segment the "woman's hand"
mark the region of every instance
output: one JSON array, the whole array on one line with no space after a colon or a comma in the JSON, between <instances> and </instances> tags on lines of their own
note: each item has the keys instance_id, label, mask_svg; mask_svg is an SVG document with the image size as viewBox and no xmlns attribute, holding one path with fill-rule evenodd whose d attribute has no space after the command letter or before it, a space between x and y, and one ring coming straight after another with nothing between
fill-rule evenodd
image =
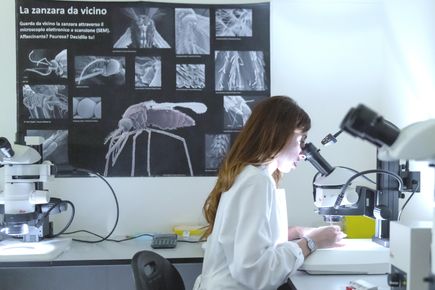
<instances>
[{"instance_id":1,"label":"woman's hand","mask_svg":"<svg viewBox=\"0 0 435 290\"><path fill-rule=\"evenodd\" d=\"M315 241L318 248L327 248L344 246L342 239L346 237L347 235L341 231L340 226L326 226L322 227L315 228L310 230L306 235Z\"/></svg>"}]
</instances>

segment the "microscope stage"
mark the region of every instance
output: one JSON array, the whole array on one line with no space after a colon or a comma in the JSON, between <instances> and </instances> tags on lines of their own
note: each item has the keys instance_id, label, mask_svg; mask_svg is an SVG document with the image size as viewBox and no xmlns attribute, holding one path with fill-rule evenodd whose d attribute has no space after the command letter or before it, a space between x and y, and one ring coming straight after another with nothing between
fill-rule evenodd
<instances>
[{"instance_id":1,"label":"microscope stage","mask_svg":"<svg viewBox=\"0 0 435 290\"><path fill-rule=\"evenodd\" d=\"M384 274L389 273L390 268L389 257L389 248L384 247L374 242L370 239L344 239L345 246L325 249L319 249L308 257L300 268L310 274Z\"/></svg>"}]
</instances>

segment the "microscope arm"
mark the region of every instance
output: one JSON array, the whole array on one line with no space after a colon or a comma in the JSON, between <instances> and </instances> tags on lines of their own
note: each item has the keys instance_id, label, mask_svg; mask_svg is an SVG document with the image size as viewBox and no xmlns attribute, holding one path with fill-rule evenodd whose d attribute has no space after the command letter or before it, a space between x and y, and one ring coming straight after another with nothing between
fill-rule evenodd
<instances>
[{"instance_id":1,"label":"microscope arm","mask_svg":"<svg viewBox=\"0 0 435 290\"><path fill-rule=\"evenodd\" d=\"M374 218L373 212L375 207L375 191L367 187L361 186L357 186L356 191L359 197L357 202L351 206L339 206L338 208L332 207L322 207L318 208L318 213L324 216L327 215L350 216L362 216L362 215Z\"/></svg>"}]
</instances>

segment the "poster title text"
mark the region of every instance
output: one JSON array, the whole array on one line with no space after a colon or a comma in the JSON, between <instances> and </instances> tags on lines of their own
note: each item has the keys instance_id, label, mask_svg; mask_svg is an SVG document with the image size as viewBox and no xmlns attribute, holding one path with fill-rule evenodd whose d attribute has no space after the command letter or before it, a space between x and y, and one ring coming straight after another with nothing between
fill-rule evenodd
<instances>
[{"instance_id":1,"label":"poster title text","mask_svg":"<svg viewBox=\"0 0 435 290\"><path fill-rule=\"evenodd\" d=\"M107 9L103 8L91 7L77 8L71 5L68 9L64 8L42 7L44 8L38 7L33 7L29 8L20 6L19 11L20 14L27 14L42 15L40 14L49 15L63 15L67 14L72 15L107 15Z\"/></svg>"}]
</instances>

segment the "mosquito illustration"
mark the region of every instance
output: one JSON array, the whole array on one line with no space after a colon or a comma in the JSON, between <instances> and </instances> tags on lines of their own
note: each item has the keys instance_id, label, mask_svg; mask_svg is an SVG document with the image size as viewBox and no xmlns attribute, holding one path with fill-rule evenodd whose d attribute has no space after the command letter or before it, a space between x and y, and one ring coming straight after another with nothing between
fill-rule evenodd
<instances>
[{"instance_id":1,"label":"mosquito illustration","mask_svg":"<svg viewBox=\"0 0 435 290\"><path fill-rule=\"evenodd\" d=\"M173 138L182 142L185 152L189 168L190 175L193 176L193 172L187 145L185 139L182 137L166 131L173 130L178 128L195 126L195 120L187 114L175 109L176 107L183 108L187 108L198 114L202 114L206 112L207 108L203 103L195 102L186 102L172 103L168 102L160 103L151 100L132 105L127 108L118 124L118 128L111 132L105 139L104 144L110 143L105 157L106 161L104 175L107 177L110 159L112 159L111 166L114 166L128 139L132 136L132 151L131 176L134 176L135 166L135 160L136 140L140 134L145 132L148 134L147 145L147 170L148 176L151 176L150 167L150 155L151 133L156 133Z\"/></svg>"},{"instance_id":2,"label":"mosquito illustration","mask_svg":"<svg viewBox=\"0 0 435 290\"><path fill-rule=\"evenodd\" d=\"M144 14L138 14L134 8L127 8L122 11L132 20L130 27L128 27L124 33L114 44L114 48L161 48L170 48L170 45L166 41L159 33L156 29L154 19L163 16L159 12L159 8L147 8Z\"/></svg>"},{"instance_id":3,"label":"mosquito illustration","mask_svg":"<svg viewBox=\"0 0 435 290\"><path fill-rule=\"evenodd\" d=\"M28 58L30 62L35 64L37 68L29 68L24 70L30 72L43 76L48 76L54 72L58 76L62 78L67 78L67 51L68 50L64 49L56 55L53 60L49 60L45 57L38 60L31 58L35 52L33 49L29 54Z\"/></svg>"}]
</instances>

